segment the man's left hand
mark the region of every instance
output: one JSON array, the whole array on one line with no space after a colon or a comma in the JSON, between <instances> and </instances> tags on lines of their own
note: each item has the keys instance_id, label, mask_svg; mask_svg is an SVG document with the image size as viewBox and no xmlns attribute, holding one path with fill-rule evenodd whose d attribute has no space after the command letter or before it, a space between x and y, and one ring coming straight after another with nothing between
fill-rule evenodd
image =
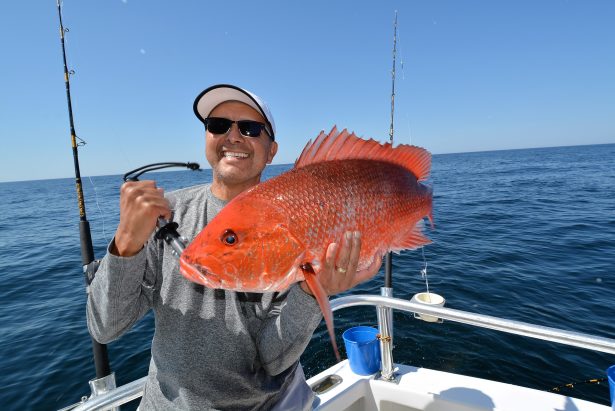
<instances>
[{"instance_id":1,"label":"man's left hand","mask_svg":"<svg viewBox=\"0 0 615 411\"><path fill-rule=\"evenodd\" d=\"M364 269L357 271L361 246L361 237L360 232L356 231L353 232L349 231L342 236L341 242L330 244L327 249L323 266L318 276L318 280L328 296L334 295L352 288L359 284L372 278L378 273L382 263L382 258L375 258L371 265ZM312 293L304 280L300 285L305 292L312 295Z\"/></svg>"}]
</instances>

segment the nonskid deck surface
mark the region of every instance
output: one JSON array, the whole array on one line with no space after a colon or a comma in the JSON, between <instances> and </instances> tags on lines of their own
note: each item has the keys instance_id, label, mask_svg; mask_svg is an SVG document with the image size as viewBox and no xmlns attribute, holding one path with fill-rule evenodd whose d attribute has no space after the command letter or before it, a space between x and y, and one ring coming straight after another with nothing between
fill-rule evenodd
<instances>
[{"instance_id":1,"label":"nonskid deck surface","mask_svg":"<svg viewBox=\"0 0 615 411\"><path fill-rule=\"evenodd\" d=\"M374 376L361 376L353 373L350 369L348 361L344 360L308 380L310 387L333 373L343 379L339 384L318 396L313 410L324 411L366 411L370 410L389 411L481 411L489 410L506 411L534 410L571 411L610 411L611 407L557 394L504 383L433 370L402 365L396 365L397 382L388 382L375 379Z\"/></svg>"}]
</instances>

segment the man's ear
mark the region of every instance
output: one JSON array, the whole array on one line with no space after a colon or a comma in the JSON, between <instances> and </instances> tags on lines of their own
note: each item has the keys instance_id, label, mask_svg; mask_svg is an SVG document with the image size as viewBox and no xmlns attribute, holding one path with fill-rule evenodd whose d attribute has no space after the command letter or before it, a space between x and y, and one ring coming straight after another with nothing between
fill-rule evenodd
<instances>
[{"instance_id":1,"label":"man's ear","mask_svg":"<svg viewBox=\"0 0 615 411\"><path fill-rule=\"evenodd\" d=\"M267 160L267 164L270 164L272 161L277 152L278 148L278 145L276 141L272 141L271 144L269 151L268 159Z\"/></svg>"}]
</instances>

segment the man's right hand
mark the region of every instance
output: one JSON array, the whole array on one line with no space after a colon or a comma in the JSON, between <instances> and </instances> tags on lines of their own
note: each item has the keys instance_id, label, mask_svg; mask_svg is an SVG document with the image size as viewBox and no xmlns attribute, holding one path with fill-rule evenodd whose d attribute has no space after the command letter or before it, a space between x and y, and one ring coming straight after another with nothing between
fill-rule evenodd
<instances>
[{"instance_id":1,"label":"man's right hand","mask_svg":"<svg viewBox=\"0 0 615 411\"><path fill-rule=\"evenodd\" d=\"M120 222L115 234L114 245L111 249L111 253L124 257L133 256L140 251L156 227L158 216L170 220L171 218L170 206L164 195L163 189L156 187L155 181L145 181L127 182L122 185L120 192Z\"/></svg>"}]
</instances>

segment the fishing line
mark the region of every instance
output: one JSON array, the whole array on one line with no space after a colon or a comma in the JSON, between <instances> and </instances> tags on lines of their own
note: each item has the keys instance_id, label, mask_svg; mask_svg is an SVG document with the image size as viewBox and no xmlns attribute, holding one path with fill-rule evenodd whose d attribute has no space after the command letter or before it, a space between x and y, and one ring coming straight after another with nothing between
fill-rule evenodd
<instances>
[{"instance_id":1,"label":"fishing line","mask_svg":"<svg viewBox=\"0 0 615 411\"><path fill-rule=\"evenodd\" d=\"M400 61L400 65L402 73L402 80L405 80L404 63L402 46L401 41L401 31L399 27L397 30L399 34L397 40L398 44Z\"/></svg>"},{"instance_id":2,"label":"fishing line","mask_svg":"<svg viewBox=\"0 0 615 411\"><path fill-rule=\"evenodd\" d=\"M402 37L401 30L398 26L397 32L398 30L397 38L398 46L397 44L399 55L400 65L402 77L401 80L405 81L404 59L403 54L403 48L401 39ZM409 144L412 144L412 136L410 123L410 119L407 111L405 111L405 117L407 124Z\"/></svg>"},{"instance_id":3,"label":"fishing line","mask_svg":"<svg viewBox=\"0 0 615 411\"><path fill-rule=\"evenodd\" d=\"M94 190L95 196L95 200L97 208L101 217L102 225L102 230L103 238L105 239L106 243L107 244L111 243L108 237L107 238L104 214L100 206L97 192L97 188L92 179L91 176L88 176L90 182Z\"/></svg>"},{"instance_id":4,"label":"fishing line","mask_svg":"<svg viewBox=\"0 0 615 411\"><path fill-rule=\"evenodd\" d=\"M426 286L427 296L430 303L431 303L431 296L429 290L428 278L427 267L428 267L424 251L424 247L421 247L422 256L424 265L423 269L421 269L421 276L424 281L425 279Z\"/></svg>"}]
</instances>

